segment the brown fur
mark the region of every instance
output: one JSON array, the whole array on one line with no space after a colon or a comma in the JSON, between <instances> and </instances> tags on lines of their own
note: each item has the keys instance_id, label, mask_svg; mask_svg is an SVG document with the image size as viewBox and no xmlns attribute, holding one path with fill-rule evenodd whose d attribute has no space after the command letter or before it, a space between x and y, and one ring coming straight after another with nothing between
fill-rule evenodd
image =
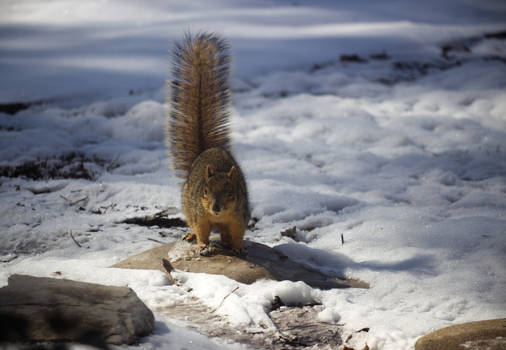
<instances>
[{"instance_id":1,"label":"brown fur","mask_svg":"<svg viewBox=\"0 0 506 350\"><path fill-rule=\"evenodd\" d=\"M173 164L178 176L186 180L182 193L182 207L188 224L197 238L200 248L208 246L210 231L220 232L222 242L238 250L242 250L244 233L250 216L246 183L242 171L230 152L230 139L228 127L229 114L227 109L230 98L228 84L229 60L227 45L222 39L210 34L200 34L195 37L187 36L182 44L176 45L171 98L171 110L168 123L167 143L173 160Z\"/></svg>"}]
</instances>

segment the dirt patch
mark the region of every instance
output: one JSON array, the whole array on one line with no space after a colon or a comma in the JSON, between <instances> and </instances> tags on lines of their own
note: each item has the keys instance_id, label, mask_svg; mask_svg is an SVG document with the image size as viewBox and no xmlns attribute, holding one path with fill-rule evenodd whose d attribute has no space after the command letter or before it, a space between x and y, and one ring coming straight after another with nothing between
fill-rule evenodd
<instances>
[{"instance_id":1,"label":"dirt patch","mask_svg":"<svg viewBox=\"0 0 506 350\"><path fill-rule=\"evenodd\" d=\"M0 113L4 113L10 115L14 115L20 111L28 109L33 106L42 106L47 105L53 101L46 100L48 101L40 100L38 101L27 102L23 102L17 101L19 102L4 103L0 103Z\"/></svg>"},{"instance_id":2,"label":"dirt patch","mask_svg":"<svg viewBox=\"0 0 506 350\"><path fill-rule=\"evenodd\" d=\"M461 61L447 62L446 61L440 62L429 62L407 61L395 61L391 63L392 65L394 74L388 77L378 79L378 82L387 85L394 85L401 82L412 82L429 74L434 71L442 71L462 65Z\"/></svg>"},{"instance_id":3,"label":"dirt patch","mask_svg":"<svg viewBox=\"0 0 506 350\"><path fill-rule=\"evenodd\" d=\"M506 40L506 31L500 31L498 32L487 33L481 36L462 39L453 41L445 44L441 46L441 55L444 59L449 60L455 60L458 55L472 54L472 47L477 44L483 41L490 40ZM506 63L506 58L498 55L492 55L488 56L482 58L492 60L497 60Z\"/></svg>"},{"instance_id":4,"label":"dirt patch","mask_svg":"<svg viewBox=\"0 0 506 350\"><path fill-rule=\"evenodd\" d=\"M152 216L135 217L126 219L118 223L131 224L150 227L153 226L157 226L161 228L187 227L186 222L179 218L173 218L165 217L163 211Z\"/></svg>"},{"instance_id":5,"label":"dirt patch","mask_svg":"<svg viewBox=\"0 0 506 350\"><path fill-rule=\"evenodd\" d=\"M31 104L19 102L14 103L0 104L0 113L4 113L6 114L13 115L22 110L28 109L31 105Z\"/></svg>"},{"instance_id":6,"label":"dirt patch","mask_svg":"<svg viewBox=\"0 0 506 350\"><path fill-rule=\"evenodd\" d=\"M346 54L340 56L340 62L360 63L367 63L368 61L368 60L356 54L346 55Z\"/></svg>"},{"instance_id":7,"label":"dirt patch","mask_svg":"<svg viewBox=\"0 0 506 350\"><path fill-rule=\"evenodd\" d=\"M117 167L112 163L97 157L90 157L78 152L70 152L58 157L52 158L40 158L17 165L12 165L0 166L0 176L8 177L12 178L19 177L35 180L62 179L79 179L94 180L105 170L111 170Z\"/></svg>"}]
</instances>

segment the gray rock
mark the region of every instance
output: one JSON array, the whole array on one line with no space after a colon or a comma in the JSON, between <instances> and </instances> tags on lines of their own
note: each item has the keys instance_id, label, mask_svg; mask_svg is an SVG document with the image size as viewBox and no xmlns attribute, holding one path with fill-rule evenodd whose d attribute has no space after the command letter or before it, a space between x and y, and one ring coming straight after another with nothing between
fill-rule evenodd
<instances>
[{"instance_id":1,"label":"gray rock","mask_svg":"<svg viewBox=\"0 0 506 350\"><path fill-rule=\"evenodd\" d=\"M73 281L64 279L42 278L20 275L9 276L8 285L0 289L0 323L2 330L0 340L13 342L32 341L40 342L45 341L72 341L104 347L106 343L115 344L131 344L139 337L151 333L154 328L154 317L152 313L130 288L109 286Z\"/></svg>"},{"instance_id":2,"label":"gray rock","mask_svg":"<svg viewBox=\"0 0 506 350\"><path fill-rule=\"evenodd\" d=\"M490 320L460 324L440 329L426 335L418 339L415 345L415 350L461 350L465 349L478 350L499 350L506 349L506 319Z\"/></svg>"},{"instance_id":3,"label":"gray rock","mask_svg":"<svg viewBox=\"0 0 506 350\"><path fill-rule=\"evenodd\" d=\"M229 251L219 246L215 235L211 239L212 252L211 256L200 256L197 251L196 245L181 241L164 244L128 258L112 266L118 268L145 269L152 269L166 271L162 264L162 259L167 259L173 267L182 271L223 275L242 283L250 284L260 279L302 281L313 287L322 289L341 288L368 288L368 284L363 281L332 276L328 276L317 270L312 269L297 262L275 249L262 244L250 241L245 241L245 247L248 252L247 256L236 256Z\"/></svg>"}]
</instances>

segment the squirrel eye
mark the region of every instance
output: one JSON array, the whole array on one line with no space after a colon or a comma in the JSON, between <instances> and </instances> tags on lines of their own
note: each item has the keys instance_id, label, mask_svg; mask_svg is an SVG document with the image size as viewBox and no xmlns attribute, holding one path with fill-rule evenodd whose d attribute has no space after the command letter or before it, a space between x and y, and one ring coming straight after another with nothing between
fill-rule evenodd
<instances>
[{"instance_id":1,"label":"squirrel eye","mask_svg":"<svg viewBox=\"0 0 506 350\"><path fill-rule=\"evenodd\" d=\"M207 187L204 187L204 195L207 196L208 195L208 191Z\"/></svg>"}]
</instances>

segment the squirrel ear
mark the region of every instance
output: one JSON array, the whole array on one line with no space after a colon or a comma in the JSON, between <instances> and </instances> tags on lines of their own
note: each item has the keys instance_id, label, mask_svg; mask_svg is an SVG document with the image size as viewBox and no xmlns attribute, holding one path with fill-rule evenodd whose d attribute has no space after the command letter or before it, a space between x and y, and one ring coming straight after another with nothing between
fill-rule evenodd
<instances>
[{"instance_id":1,"label":"squirrel ear","mask_svg":"<svg viewBox=\"0 0 506 350\"><path fill-rule=\"evenodd\" d=\"M230 169L227 175L228 175L229 179L230 178L234 177L237 171L236 167L235 166L234 164Z\"/></svg>"},{"instance_id":2,"label":"squirrel ear","mask_svg":"<svg viewBox=\"0 0 506 350\"><path fill-rule=\"evenodd\" d=\"M209 164L207 166L206 164L205 174L205 178L206 182L208 182L211 176L212 177L214 175L213 171Z\"/></svg>"}]
</instances>

